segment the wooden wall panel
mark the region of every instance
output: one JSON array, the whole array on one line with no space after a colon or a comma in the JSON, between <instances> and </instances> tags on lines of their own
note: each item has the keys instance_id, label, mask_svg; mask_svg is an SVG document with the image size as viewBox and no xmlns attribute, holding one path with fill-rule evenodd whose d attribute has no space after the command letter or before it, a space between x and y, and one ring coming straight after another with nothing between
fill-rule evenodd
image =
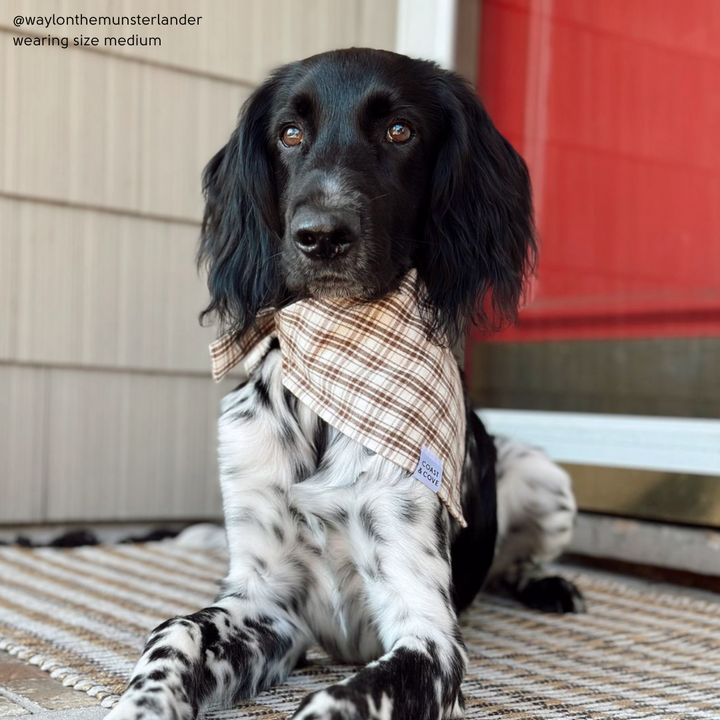
<instances>
[{"instance_id":1,"label":"wooden wall panel","mask_svg":"<svg viewBox=\"0 0 720 720\"><path fill-rule=\"evenodd\" d=\"M9 126L10 118L15 114L9 110L7 99L9 97L12 83L8 75L4 70L9 64L9 55L13 48L2 40L3 31L0 31L0 66L3 70L0 74L0 187L2 187L7 170L8 160L8 150L13 142L17 142L17 136L10 133L14 126Z\"/></svg>"},{"instance_id":2,"label":"wooden wall panel","mask_svg":"<svg viewBox=\"0 0 720 720\"><path fill-rule=\"evenodd\" d=\"M200 218L202 213L201 177L202 169L219 148L223 146L235 126L239 109L249 93L247 89L176 73L143 68L141 89L141 172L139 185L141 201L139 209L144 212L187 218Z\"/></svg>"},{"instance_id":3,"label":"wooden wall panel","mask_svg":"<svg viewBox=\"0 0 720 720\"><path fill-rule=\"evenodd\" d=\"M146 520L162 518L214 518L220 515L220 499L215 456L214 434L219 397L228 387L219 388L208 379L111 372L86 372L58 369L49 371L47 514L48 520L63 521L80 517L90 520Z\"/></svg>"},{"instance_id":4,"label":"wooden wall panel","mask_svg":"<svg viewBox=\"0 0 720 720\"><path fill-rule=\"evenodd\" d=\"M3 137L5 162L0 171L0 192L196 221L201 217L202 203L200 177L205 163L227 139L234 126L238 110L249 92L247 88L150 66L128 62L106 54L54 48L14 48L9 34L0 32L0 56L6 60L6 99L1 108L0 120L6 130Z\"/></svg>"},{"instance_id":5,"label":"wooden wall panel","mask_svg":"<svg viewBox=\"0 0 720 720\"><path fill-rule=\"evenodd\" d=\"M230 136L242 102L273 66L326 50L349 46L394 47L397 9L395 0L152 0L19 0L0 6L0 384L0 523L201 518L217 517L220 507L215 458L217 404L240 373L218 387L211 382L207 348L216 330L199 328L196 315L206 302L206 287L195 271L194 256L202 208L200 177L203 166ZM12 25L14 15L202 14L200 27L162 29L162 47L97 48L15 47L12 37L129 34L151 35L151 28L51 27L19 30Z\"/></svg>"},{"instance_id":6,"label":"wooden wall panel","mask_svg":"<svg viewBox=\"0 0 720 720\"><path fill-rule=\"evenodd\" d=\"M47 371L42 369L0 365L0 486L2 493L0 504L0 523L15 522L35 522L42 519L45 500L44 493L44 470L47 457L43 451L45 446L45 407Z\"/></svg>"},{"instance_id":7,"label":"wooden wall panel","mask_svg":"<svg viewBox=\"0 0 720 720\"><path fill-rule=\"evenodd\" d=\"M203 278L195 271L194 256L198 233L197 227L84 210L0 199L0 223L11 231L0 238L0 253L10 259L0 267L0 275L7 275L7 287L0 279L0 293L14 300L0 308L0 316L10 316L0 335L1 357L26 363L138 369L209 374L208 344L216 337L214 328L201 328L196 319L208 296Z\"/></svg>"},{"instance_id":8,"label":"wooden wall panel","mask_svg":"<svg viewBox=\"0 0 720 720\"><path fill-rule=\"evenodd\" d=\"M152 0L96 0L23 0L0 5L0 27L13 30L14 15L77 15L184 15L203 16L197 26L52 26L49 30L26 25L23 29L29 32L72 38L82 35L100 37L100 46L94 51L142 60L249 85L257 84L273 68L286 62L336 48L358 46L393 48L395 41L396 2L376 0L280 0ZM161 46L104 46L104 37L128 37L132 35L161 38ZM26 53L37 48L25 48Z\"/></svg>"},{"instance_id":9,"label":"wooden wall panel","mask_svg":"<svg viewBox=\"0 0 720 720\"><path fill-rule=\"evenodd\" d=\"M16 308L18 287L17 282L17 272L19 257L19 217L18 206L14 203L10 204L0 200L0 360L12 357L15 351L15 336L17 325L17 312Z\"/></svg>"},{"instance_id":10,"label":"wooden wall panel","mask_svg":"<svg viewBox=\"0 0 720 720\"><path fill-rule=\"evenodd\" d=\"M355 44L362 47L370 47L391 50L395 50L396 44L398 5L397 0L392 1L382 0L366 0L358 3L359 23L359 37ZM341 47L337 43L334 47Z\"/></svg>"}]
</instances>

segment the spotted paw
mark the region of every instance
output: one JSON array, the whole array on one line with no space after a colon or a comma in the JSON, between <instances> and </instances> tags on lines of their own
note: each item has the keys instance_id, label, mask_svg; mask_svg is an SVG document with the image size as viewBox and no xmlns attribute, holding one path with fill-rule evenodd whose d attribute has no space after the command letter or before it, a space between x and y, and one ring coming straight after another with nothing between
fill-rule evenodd
<instances>
[{"instance_id":1,"label":"spotted paw","mask_svg":"<svg viewBox=\"0 0 720 720\"><path fill-rule=\"evenodd\" d=\"M118 703L103 720L191 720L195 715L186 707L182 707L174 697L163 692L139 694L141 693L123 696Z\"/></svg>"},{"instance_id":2,"label":"spotted paw","mask_svg":"<svg viewBox=\"0 0 720 720\"><path fill-rule=\"evenodd\" d=\"M335 685L307 696L301 704L296 713L292 716L292 720L389 720L392 716L392 701L385 693L376 701L372 695L363 693L347 685Z\"/></svg>"},{"instance_id":3,"label":"spotted paw","mask_svg":"<svg viewBox=\"0 0 720 720\"><path fill-rule=\"evenodd\" d=\"M518 594L518 598L525 606L545 612L562 614L567 613L584 613L587 609L586 602L581 592L572 582L560 576L551 576L530 580Z\"/></svg>"}]
</instances>

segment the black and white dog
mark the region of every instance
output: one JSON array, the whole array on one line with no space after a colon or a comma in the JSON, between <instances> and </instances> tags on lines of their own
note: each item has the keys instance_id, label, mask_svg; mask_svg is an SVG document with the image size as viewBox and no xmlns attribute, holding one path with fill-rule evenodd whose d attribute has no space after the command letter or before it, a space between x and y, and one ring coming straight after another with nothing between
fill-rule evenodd
<instances>
[{"instance_id":1,"label":"black and white dog","mask_svg":"<svg viewBox=\"0 0 720 720\"><path fill-rule=\"evenodd\" d=\"M584 601L571 582L544 574L540 564L557 556L570 539L576 508L568 476L538 450L490 437L469 406L462 497L467 529L450 520L437 497L405 471L329 427L281 386L280 348L275 343L248 381L224 398L219 426L221 478L231 569L214 604L194 614L169 620L152 632L125 694L109 716L113 720L189 720L211 701L231 702L253 697L291 672L310 644L317 642L342 661L369 664L346 681L308 696L293 717L304 720L432 720L463 716L461 685L467 660L456 617L489 578L500 582L528 606L554 612L580 611ZM263 308L278 307L302 297L338 296L373 300L394 289L407 270L414 267L428 291L424 311L429 335L455 344L469 321L494 323L513 318L535 254L530 184L524 161L498 132L471 88L461 78L430 63L383 51L352 49L323 54L280 68L252 95L229 142L208 164L204 177L207 200L199 258L207 268L211 302L207 310L239 337Z\"/></svg>"}]
</instances>

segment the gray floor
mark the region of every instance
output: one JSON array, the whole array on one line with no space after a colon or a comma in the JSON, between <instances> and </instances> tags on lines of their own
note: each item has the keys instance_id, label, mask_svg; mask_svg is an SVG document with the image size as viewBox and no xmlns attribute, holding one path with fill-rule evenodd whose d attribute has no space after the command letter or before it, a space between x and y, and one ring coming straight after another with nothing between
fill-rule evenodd
<instances>
[{"instance_id":1,"label":"gray floor","mask_svg":"<svg viewBox=\"0 0 720 720\"><path fill-rule=\"evenodd\" d=\"M34 720L101 720L109 711L101 706L99 701L89 696L84 692L65 687L57 680L35 666L28 665L4 652L0 651L0 718L28 717ZM630 578L624 575L622 579L623 583L645 588L651 586L658 590L665 590L676 595L683 595L717 602L717 595L706 591L684 588L646 580ZM572 571L572 563L564 566Z\"/></svg>"},{"instance_id":2,"label":"gray floor","mask_svg":"<svg viewBox=\"0 0 720 720\"><path fill-rule=\"evenodd\" d=\"M99 701L82 692L64 686L45 672L34 666L28 665L4 652L0 652L0 718L31 717L35 720L50 718L54 720L96 720L105 716L109 710L101 707Z\"/></svg>"}]
</instances>

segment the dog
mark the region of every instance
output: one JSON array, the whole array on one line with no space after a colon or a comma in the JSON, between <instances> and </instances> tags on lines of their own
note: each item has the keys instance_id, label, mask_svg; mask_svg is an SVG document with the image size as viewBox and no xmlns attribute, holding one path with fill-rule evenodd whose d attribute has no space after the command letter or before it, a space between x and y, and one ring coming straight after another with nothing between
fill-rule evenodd
<instances>
[{"instance_id":1,"label":"dog","mask_svg":"<svg viewBox=\"0 0 720 720\"><path fill-rule=\"evenodd\" d=\"M487 582L499 585L530 607L551 612L579 612L585 604L574 584L543 569L569 543L577 509L568 475L538 449L490 436L465 398L467 416L461 498L467 528L453 521L436 496L404 470L332 428L282 386L281 348L275 340L249 379L223 399L219 424L219 458L230 565L218 595L211 607L163 623L151 633L125 693L108 717L112 720L191 720L211 702L231 703L252 697L288 676L312 643L319 643L336 659L366 666L343 682L307 696L293 717L297 720L414 720L462 717L466 654L456 618ZM283 307L303 298L347 297L365 303L388 295L412 269L425 289L421 313L429 337L451 346L461 340L470 321L492 328L513 320L536 255L530 181L524 161L494 126L480 100L464 79L431 63L380 50L350 49L321 54L277 69L249 98L229 142L210 160L203 175L206 205L198 258L207 271L210 303L203 316L218 318L232 337L242 337L265 309Z\"/></svg>"}]
</instances>

